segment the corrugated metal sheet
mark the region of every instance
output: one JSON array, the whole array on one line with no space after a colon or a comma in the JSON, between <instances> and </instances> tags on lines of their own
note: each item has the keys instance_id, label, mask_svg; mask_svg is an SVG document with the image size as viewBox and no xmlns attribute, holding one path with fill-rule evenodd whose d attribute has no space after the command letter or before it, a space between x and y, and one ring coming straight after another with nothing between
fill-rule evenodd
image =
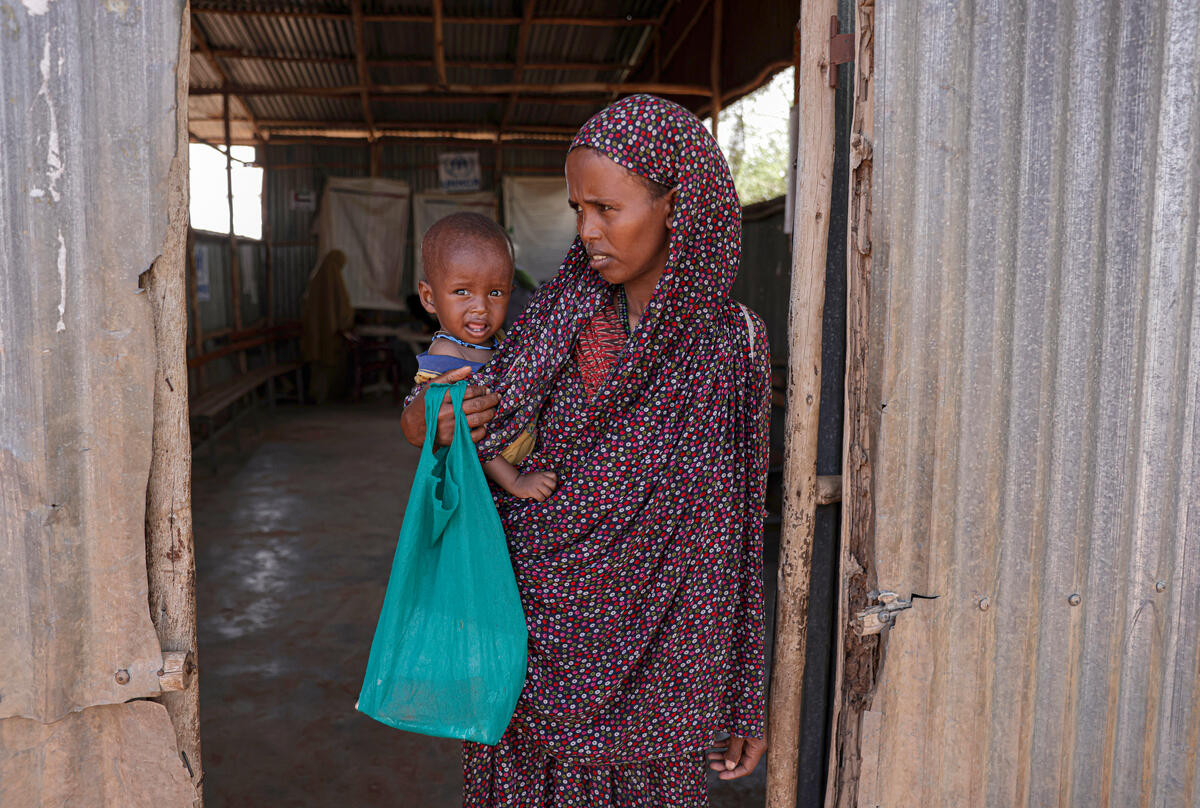
<instances>
[{"instance_id":1,"label":"corrugated metal sheet","mask_svg":"<svg viewBox=\"0 0 1200 808\"><path fill-rule=\"evenodd\" d=\"M119 12L101 10L83 16L63 3L36 17L21 7L0 56L0 177L0 346L0 627L0 715L54 721L74 710L158 693L161 654L147 605L145 499L151 454L154 355L151 311L137 281L162 249L167 229L167 175L175 150L175 74L182 2L143 9L134 26ZM123 84L87 81L92 76L123 76ZM115 681L120 670L128 671L128 684Z\"/></svg>"},{"instance_id":2,"label":"corrugated metal sheet","mask_svg":"<svg viewBox=\"0 0 1200 808\"><path fill-rule=\"evenodd\" d=\"M791 259L790 236L783 232L783 199L777 199L744 210L742 233L742 250L739 268L732 290L733 298L745 304L762 317L766 323L773 365L786 363L788 315L788 292L791 275Z\"/></svg>"},{"instance_id":3,"label":"corrugated metal sheet","mask_svg":"<svg viewBox=\"0 0 1200 808\"><path fill-rule=\"evenodd\" d=\"M158 695L162 656L147 598L147 493L154 448L155 380L158 368L152 302L138 282L159 258L177 247L178 228L168 228L168 212L181 212L187 153L178 153L177 70L187 53L183 0L148 4L107 4L82 9L78 3L5 4L0 65L0 342L0 699L0 808L61 808L78 805L190 808L196 795L177 750L175 730L163 704L132 700ZM176 525L179 545L191 540L186 528ZM151 277L171 270L158 263Z\"/></svg>"},{"instance_id":4,"label":"corrugated metal sheet","mask_svg":"<svg viewBox=\"0 0 1200 808\"><path fill-rule=\"evenodd\" d=\"M876 559L870 559L882 588L940 596L900 615L886 642L882 672L864 727L859 805L1200 806L1200 290L1196 248L1200 214L1200 6L1192 0L1015 3L926 1L877 5L871 365Z\"/></svg>"},{"instance_id":5,"label":"corrugated metal sheet","mask_svg":"<svg viewBox=\"0 0 1200 808\"><path fill-rule=\"evenodd\" d=\"M197 26L236 85L255 87L345 87L358 83L352 20L344 3L273 3L267 7L333 13L338 18L299 18L276 15L229 15L204 12L232 8L263 10L263 4L195 2ZM513 67L481 67L479 63L514 64L520 27L516 25L477 24L463 19L482 16L520 18L520 4L465 0L446 4L445 44L448 82L469 85L505 84L514 81ZM535 25L529 30L528 63L615 62L632 66L648 47L649 29L645 26L600 27L596 26ZM432 26L427 22L370 21L363 27L367 60L391 60L393 64L371 64L371 80L379 86L436 83ZM357 94L329 98L295 95L251 95L243 100L266 129L273 121L362 122L362 106ZM508 96L498 95L495 103L415 103L376 98L370 103L377 121L448 122L494 125L499 123ZM651 19L661 11L663 0L563 0L538 5L537 16L564 16ZM509 126L554 124L577 113L583 119L603 105L601 98L577 111L545 103L517 105L508 119ZM526 70L524 83L548 84L619 80L622 70ZM219 121L203 120L221 115L199 95L192 103L194 133L211 141L223 137ZM364 2L364 13L432 14L429 2ZM219 78L204 58L198 56L194 87L220 87ZM233 58L227 51L278 57L308 56L338 61L311 64L265 59ZM249 128L235 124L234 138L245 141L251 134ZM407 60L425 61L414 65L395 64Z\"/></svg>"},{"instance_id":6,"label":"corrugated metal sheet","mask_svg":"<svg viewBox=\"0 0 1200 808\"><path fill-rule=\"evenodd\" d=\"M197 267L205 266L208 272L210 289L209 299L198 301L203 331L208 332L234 327L233 321L229 259L230 255L227 235L196 230L194 237L193 260ZM259 240L239 239L239 268L241 293L241 315L244 326L254 322L266 315L266 299L264 245Z\"/></svg>"},{"instance_id":7,"label":"corrugated metal sheet","mask_svg":"<svg viewBox=\"0 0 1200 808\"><path fill-rule=\"evenodd\" d=\"M0 722L0 805L4 808L67 808L75 806L119 806L123 808L192 808L195 791L174 748L174 731L165 707L154 702L136 701L128 703L93 707L50 724L15 717Z\"/></svg>"}]
</instances>

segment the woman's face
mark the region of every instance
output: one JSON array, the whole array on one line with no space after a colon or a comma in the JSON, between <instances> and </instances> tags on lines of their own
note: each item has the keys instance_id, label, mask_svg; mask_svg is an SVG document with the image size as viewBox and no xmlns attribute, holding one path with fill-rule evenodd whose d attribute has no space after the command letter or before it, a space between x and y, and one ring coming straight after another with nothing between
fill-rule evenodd
<instances>
[{"instance_id":1,"label":"woman's face","mask_svg":"<svg viewBox=\"0 0 1200 808\"><path fill-rule=\"evenodd\" d=\"M655 285L665 268L670 234L670 221L675 191L654 199L648 187L631 172L599 152L588 148L576 148L569 153L565 164L569 203L577 216L577 230L590 259L591 266L607 281L614 284Z\"/></svg>"}]
</instances>

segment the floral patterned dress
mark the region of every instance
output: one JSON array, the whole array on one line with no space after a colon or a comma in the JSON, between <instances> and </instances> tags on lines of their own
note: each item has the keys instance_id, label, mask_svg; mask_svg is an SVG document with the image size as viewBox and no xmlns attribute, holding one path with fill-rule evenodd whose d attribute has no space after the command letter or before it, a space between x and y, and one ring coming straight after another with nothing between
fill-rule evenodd
<instances>
[{"instance_id":1,"label":"floral patterned dress","mask_svg":"<svg viewBox=\"0 0 1200 808\"><path fill-rule=\"evenodd\" d=\"M560 486L545 503L496 495L529 627L529 661L524 689L509 729L496 747L464 744L466 806L706 806L704 753L716 731L762 738L764 715L762 533L769 405L769 365L764 324L729 298L740 251L740 209L726 163L712 138L692 114L665 100L642 95L624 99L598 114L581 129L572 146L594 148L635 172L678 189L666 270L637 328L626 338L614 306L615 290L594 271L578 238L555 279L541 289L492 360L476 377L499 393L502 401L479 453L488 460L538 416L539 442L521 469L553 469Z\"/></svg>"}]
</instances>

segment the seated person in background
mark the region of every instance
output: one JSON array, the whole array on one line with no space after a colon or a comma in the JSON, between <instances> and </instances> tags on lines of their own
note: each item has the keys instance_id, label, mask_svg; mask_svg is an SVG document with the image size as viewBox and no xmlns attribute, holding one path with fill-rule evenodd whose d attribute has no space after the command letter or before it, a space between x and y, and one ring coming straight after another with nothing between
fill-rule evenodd
<instances>
[{"instance_id":1,"label":"seated person in background","mask_svg":"<svg viewBox=\"0 0 1200 808\"><path fill-rule=\"evenodd\" d=\"M429 349L417 357L419 369L414 380L420 385L442 374L464 366L477 370L487 363L499 342L496 336L503 325L513 284L514 266L511 245L507 236L497 223L480 214L461 212L439 219L426 233L422 242L422 279L418 285L422 307L438 319L442 330L437 331ZM535 433L533 424L495 459L483 464L489 478L516 497L544 501L555 489L558 480L553 472L539 470L524 475L515 467L534 449Z\"/></svg>"}]
</instances>

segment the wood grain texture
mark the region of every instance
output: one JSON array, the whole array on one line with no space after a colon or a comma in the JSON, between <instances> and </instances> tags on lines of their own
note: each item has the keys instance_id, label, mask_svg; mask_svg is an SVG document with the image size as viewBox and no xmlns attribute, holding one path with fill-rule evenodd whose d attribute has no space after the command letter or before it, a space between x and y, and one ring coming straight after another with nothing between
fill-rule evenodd
<instances>
[{"instance_id":1,"label":"wood grain texture","mask_svg":"<svg viewBox=\"0 0 1200 808\"><path fill-rule=\"evenodd\" d=\"M198 806L202 787L198 691L194 668L197 657L194 548L191 507L191 446L188 413L188 373L186 365L187 316L188 174L187 96L189 61L187 57L189 19L186 10L182 16L179 57L176 67L176 150L167 175L167 230L157 259L142 280L149 302L154 326L153 431L151 460L146 495L146 561L150 612L161 649L188 655L186 665L175 655L165 655L159 684L165 689L190 684L157 697L171 717L178 751L189 770Z\"/></svg>"},{"instance_id":2,"label":"wood grain texture","mask_svg":"<svg viewBox=\"0 0 1200 808\"><path fill-rule=\"evenodd\" d=\"M870 236L874 89L874 0L860 0L856 7L853 117L851 127L847 284L846 357L841 548L832 727L826 806L857 807L862 762L860 717L868 708L879 667L882 643L879 635L861 637L848 627L854 614L870 605L868 594L875 586L870 429L870 409L868 383L868 355L870 316L871 252Z\"/></svg>"},{"instance_id":3,"label":"wood grain texture","mask_svg":"<svg viewBox=\"0 0 1200 808\"><path fill-rule=\"evenodd\" d=\"M835 0L820 0L803 4L800 22L801 47L799 160L793 239L789 324L788 402L785 417L785 443L782 520L774 653L771 676L767 808L790 808L795 805L798 779L798 751L807 633L808 601L817 490L816 464L821 373L822 324L835 147L834 90L828 86L827 46L830 15L837 13Z\"/></svg>"}]
</instances>

